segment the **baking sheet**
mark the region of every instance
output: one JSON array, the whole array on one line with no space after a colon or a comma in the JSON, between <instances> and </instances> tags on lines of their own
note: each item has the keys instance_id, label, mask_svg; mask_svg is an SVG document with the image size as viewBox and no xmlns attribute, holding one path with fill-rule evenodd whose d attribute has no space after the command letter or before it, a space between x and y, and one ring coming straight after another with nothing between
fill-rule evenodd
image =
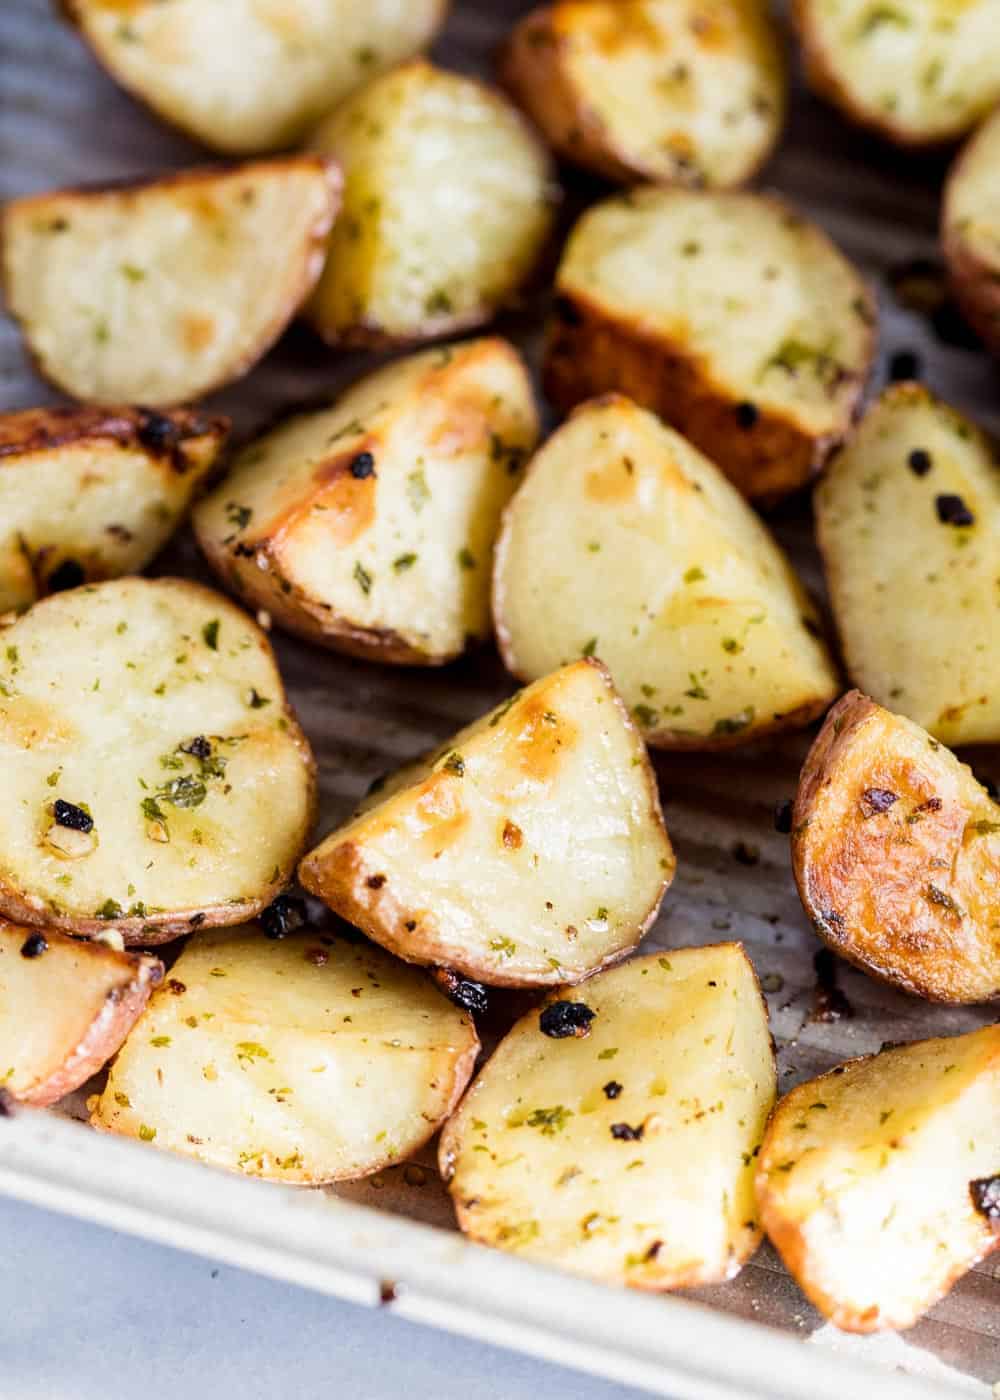
<instances>
[{"instance_id":1,"label":"baking sheet","mask_svg":"<svg viewBox=\"0 0 1000 1400\"><path fill-rule=\"evenodd\" d=\"M461 1242L430 1154L335 1192L297 1192L236 1180L127 1142L99 1138L53 1114L22 1113L0 1130L0 1190L365 1301L376 1301L388 1280L400 1285L392 1305L413 1316L519 1346L673 1396L789 1396L942 1394L966 1381L981 1395L1000 1377L999 1262L980 1265L905 1338L841 1339L823 1327L767 1245L734 1282L690 1294L696 1303L618 1293L564 1278ZM765 982L784 1089L850 1055L877 1050L883 1041L970 1030L993 1019L987 1010L934 1007L890 992L845 967L838 976L854 1015L830 1023L816 1019L815 941L801 908L789 870L787 839L772 831L772 803L793 793L808 734L726 755L654 756L668 825L679 859L678 874L645 949L742 938ZM760 181L787 194L828 230L876 284L883 310L882 366L897 349L917 351L932 386L995 430L999 425L996 371L982 353L949 342L892 297L889 274L911 258L934 257L937 196L945 162L888 151L800 92L781 148ZM110 82L44 0L6 0L0 7L0 196L205 162L205 152L163 127ZM274 634L291 696L320 761L322 832L341 820L373 777L442 739L513 689L491 648L441 671L401 671L337 657ZM337 390L373 358L333 353L299 326L246 380L210 400L246 433L291 403ZM495 40L527 3L458 0L435 54L452 67L487 73ZM0 318L0 408L57 401L29 369L12 324ZM821 593L807 501L785 505L773 521L811 588ZM541 298L499 322L534 358ZM206 577L187 538L160 558L154 570ZM565 217L603 191L597 181L569 177ZM1000 755L969 754L980 771L1000 780ZM808 1347L788 1346L759 1324L811 1341ZM934 1392L900 1374L934 1376ZM61 1116L79 1113L79 1095Z\"/></svg>"}]
</instances>

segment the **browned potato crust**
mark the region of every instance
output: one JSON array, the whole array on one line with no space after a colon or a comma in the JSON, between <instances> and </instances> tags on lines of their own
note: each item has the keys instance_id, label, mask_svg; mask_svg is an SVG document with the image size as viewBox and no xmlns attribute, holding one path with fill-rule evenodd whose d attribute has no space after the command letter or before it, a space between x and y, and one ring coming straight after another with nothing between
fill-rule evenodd
<instances>
[{"instance_id":1,"label":"browned potato crust","mask_svg":"<svg viewBox=\"0 0 1000 1400\"><path fill-rule=\"evenodd\" d=\"M995 931L1000 925L1000 807L958 759L917 725L882 708L855 690L834 705L804 764L794 809L792 848L793 870L802 900L819 936L834 950L864 970L908 992L941 1002L980 1002L1000 996L1000 950Z\"/></svg>"},{"instance_id":2,"label":"browned potato crust","mask_svg":"<svg viewBox=\"0 0 1000 1400\"><path fill-rule=\"evenodd\" d=\"M995 354L1000 354L1000 114L999 110L983 123L966 144L952 165L945 187L942 205L941 242L955 296L967 321Z\"/></svg>"}]
</instances>

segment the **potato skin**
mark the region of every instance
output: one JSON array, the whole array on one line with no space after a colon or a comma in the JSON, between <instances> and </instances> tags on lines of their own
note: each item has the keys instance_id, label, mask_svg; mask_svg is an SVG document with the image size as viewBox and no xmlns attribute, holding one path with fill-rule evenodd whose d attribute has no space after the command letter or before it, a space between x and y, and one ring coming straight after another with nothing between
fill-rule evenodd
<instances>
[{"instance_id":1,"label":"potato skin","mask_svg":"<svg viewBox=\"0 0 1000 1400\"><path fill-rule=\"evenodd\" d=\"M977 179L973 169L977 159L996 155L994 148L1000 128L1000 117L993 115L967 141L949 169L942 196L940 240L952 290L965 319L994 355L1000 355L1000 263L981 255L967 236L963 220L955 206L966 183Z\"/></svg>"}]
</instances>

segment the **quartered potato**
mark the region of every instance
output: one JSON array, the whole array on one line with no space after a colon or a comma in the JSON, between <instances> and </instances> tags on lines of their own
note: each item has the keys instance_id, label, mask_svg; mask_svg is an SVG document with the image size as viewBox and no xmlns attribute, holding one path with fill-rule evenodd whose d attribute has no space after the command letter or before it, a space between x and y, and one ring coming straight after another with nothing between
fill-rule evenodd
<instances>
[{"instance_id":1,"label":"quartered potato","mask_svg":"<svg viewBox=\"0 0 1000 1400\"><path fill-rule=\"evenodd\" d=\"M150 955L122 953L100 942L82 942L54 932L20 927L0 918L0 1108L4 1095L33 1106L48 1106L82 1085L114 1054L141 1013L163 973L163 965Z\"/></svg>"},{"instance_id":2,"label":"quartered potato","mask_svg":"<svg viewBox=\"0 0 1000 1400\"><path fill-rule=\"evenodd\" d=\"M661 814L655 779L642 744L601 664L583 660L539 681L457 735L434 754L386 785L373 805L324 840L300 865L301 884L373 939L409 962L446 967L476 981L503 986L555 985L578 980L632 950L653 920L676 865Z\"/></svg>"},{"instance_id":3,"label":"quartered potato","mask_svg":"<svg viewBox=\"0 0 1000 1400\"><path fill-rule=\"evenodd\" d=\"M952 166L945 188L942 211L942 245L955 295L966 318L994 353L1000 354L1000 111L981 124Z\"/></svg>"},{"instance_id":4,"label":"quartered potato","mask_svg":"<svg viewBox=\"0 0 1000 1400\"><path fill-rule=\"evenodd\" d=\"M92 47L99 60L120 83L168 121L221 152L243 154L279 149L303 138L316 121L357 86L423 47L433 36L447 11L447 0L237 0L170 0L62 0L63 7Z\"/></svg>"},{"instance_id":5,"label":"quartered potato","mask_svg":"<svg viewBox=\"0 0 1000 1400\"><path fill-rule=\"evenodd\" d=\"M516 109L499 93L473 79L415 60L377 79L339 106L312 137L313 148L339 163L345 174L344 206L331 234L326 268L306 311L318 332L330 343L364 346L395 345L439 336L484 323L509 301L535 267L552 225L551 169L545 151Z\"/></svg>"},{"instance_id":6,"label":"quartered potato","mask_svg":"<svg viewBox=\"0 0 1000 1400\"><path fill-rule=\"evenodd\" d=\"M571 233L557 275L554 313L549 323L544 378L547 393L562 411L594 395L618 390L659 413L720 466L745 495L769 501L806 484L850 425L873 359L875 306L860 276L819 229L770 196L644 188L614 197L587 210Z\"/></svg>"},{"instance_id":7,"label":"quartered potato","mask_svg":"<svg viewBox=\"0 0 1000 1400\"><path fill-rule=\"evenodd\" d=\"M475 1240L597 1279L653 1291L731 1279L757 1248L761 1234L754 1194L754 1162L775 1095L776 1077L767 1013L752 966L738 943L647 955L558 994L517 1022L486 1065L442 1135L439 1166L452 1194L461 1228Z\"/></svg>"},{"instance_id":8,"label":"quartered potato","mask_svg":"<svg viewBox=\"0 0 1000 1400\"><path fill-rule=\"evenodd\" d=\"M898 384L886 390L865 416L856 434L833 462L815 494L816 525L834 613L851 678L877 701L905 714L943 741L951 745L1000 741L1000 656L994 643L997 621L997 561L1000 556L1000 468L992 445L972 423L917 384Z\"/></svg>"},{"instance_id":9,"label":"quartered potato","mask_svg":"<svg viewBox=\"0 0 1000 1400\"><path fill-rule=\"evenodd\" d=\"M841 1328L855 1333L910 1326L970 1268L1000 1244L1000 1027L990 1026L970 1034L915 1042L852 1061L795 1088L779 1103L771 1119L759 1159L757 1191L763 1226L799 1285L821 1313Z\"/></svg>"},{"instance_id":10,"label":"quartered potato","mask_svg":"<svg viewBox=\"0 0 1000 1400\"><path fill-rule=\"evenodd\" d=\"M772 536L717 468L683 438L626 398L610 395L580 407L538 452L505 515L495 557L494 606L499 644L507 666L522 679L535 679L571 656L596 654L610 667L615 683L648 743L665 747L715 749L742 743L774 729L805 724L826 708L838 690L837 676L820 636L813 608Z\"/></svg>"},{"instance_id":11,"label":"quartered potato","mask_svg":"<svg viewBox=\"0 0 1000 1400\"><path fill-rule=\"evenodd\" d=\"M256 606L266 608L278 622L308 638L354 654L401 663L440 664L458 655L470 640L488 637L491 627L489 591L493 545L502 508L514 489L520 466L538 438L537 414L526 367L510 343L499 339L482 339L417 354L373 373L348 390L328 409L294 417L243 450L226 481L195 510L195 526L205 553L222 578Z\"/></svg>"},{"instance_id":12,"label":"quartered potato","mask_svg":"<svg viewBox=\"0 0 1000 1400\"><path fill-rule=\"evenodd\" d=\"M314 810L314 761L286 700L268 639L248 617L222 596L187 580L130 578L76 589L44 600L0 634L0 762L5 800L0 805L0 913L22 922L88 935L115 928L130 943L155 944L199 926L237 923L261 910L288 881L308 835Z\"/></svg>"},{"instance_id":13,"label":"quartered potato","mask_svg":"<svg viewBox=\"0 0 1000 1400\"><path fill-rule=\"evenodd\" d=\"M58 387L80 400L106 404L133 402L163 406L199 397L246 373L279 337L320 274L327 236L339 203L339 174L328 162L306 155L177 173L130 185L50 192L14 200L5 206L1 224L4 293L40 372Z\"/></svg>"},{"instance_id":14,"label":"quartered potato","mask_svg":"<svg viewBox=\"0 0 1000 1400\"><path fill-rule=\"evenodd\" d=\"M836 951L867 971L910 992L938 1001L977 1003L1000 995L1000 809L965 764L918 726L854 691L843 697L830 712L802 770L793 816L792 863L801 897L819 935Z\"/></svg>"},{"instance_id":15,"label":"quartered potato","mask_svg":"<svg viewBox=\"0 0 1000 1400\"><path fill-rule=\"evenodd\" d=\"M311 932L273 941L251 928L192 937L117 1058L90 1120L96 1128L135 1137L233 1171L293 1184L314 1184L367 1175L414 1152L431 1137L457 1102L471 1075L479 1046L473 1023L435 989L429 979L370 946Z\"/></svg>"},{"instance_id":16,"label":"quartered potato","mask_svg":"<svg viewBox=\"0 0 1000 1400\"><path fill-rule=\"evenodd\" d=\"M839 0L794 0L793 10L809 82L816 91L840 107L851 119L902 146L925 146L952 140L973 127L1000 98L1000 32L994 0Z\"/></svg>"},{"instance_id":17,"label":"quartered potato","mask_svg":"<svg viewBox=\"0 0 1000 1400\"><path fill-rule=\"evenodd\" d=\"M228 421L184 409L164 415L149 410L124 407L106 411L83 408L44 408L0 415L0 613L26 607L47 592L140 570L164 544L183 515L198 484L211 469L227 436Z\"/></svg>"},{"instance_id":18,"label":"quartered potato","mask_svg":"<svg viewBox=\"0 0 1000 1400\"><path fill-rule=\"evenodd\" d=\"M762 0L563 0L531 12L515 28L506 49L502 69L503 81L562 157L618 180L647 179L660 182L726 187L744 182L764 162L778 137L784 116L786 83L782 48Z\"/></svg>"}]
</instances>

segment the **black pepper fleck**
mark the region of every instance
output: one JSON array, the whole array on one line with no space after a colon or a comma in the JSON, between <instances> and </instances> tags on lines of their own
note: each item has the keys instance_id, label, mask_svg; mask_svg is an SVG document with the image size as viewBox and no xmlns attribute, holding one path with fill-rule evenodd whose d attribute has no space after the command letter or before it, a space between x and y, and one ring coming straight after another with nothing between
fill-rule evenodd
<instances>
[{"instance_id":1,"label":"black pepper fleck","mask_svg":"<svg viewBox=\"0 0 1000 1400\"><path fill-rule=\"evenodd\" d=\"M974 1208L987 1219L995 1230L1000 1230L1000 1174L991 1177L975 1179L969 1182L969 1190Z\"/></svg>"},{"instance_id":2,"label":"black pepper fleck","mask_svg":"<svg viewBox=\"0 0 1000 1400\"><path fill-rule=\"evenodd\" d=\"M754 428L759 420L760 415L758 407L750 401L742 401L736 405L736 420L739 427L745 430L750 430Z\"/></svg>"},{"instance_id":3,"label":"black pepper fleck","mask_svg":"<svg viewBox=\"0 0 1000 1400\"><path fill-rule=\"evenodd\" d=\"M76 560L66 559L48 576L47 585L49 592L58 592L70 590L84 584L86 575L83 568Z\"/></svg>"},{"instance_id":4,"label":"black pepper fleck","mask_svg":"<svg viewBox=\"0 0 1000 1400\"><path fill-rule=\"evenodd\" d=\"M621 1141L637 1141L642 1139L644 1135L644 1124L634 1126L622 1122L611 1125L611 1134L614 1139Z\"/></svg>"},{"instance_id":5,"label":"black pepper fleck","mask_svg":"<svg viewBox=\"0 0 1000 1400\"><path fill-rule=\"evenodd\" d=\"M916 448L908 454L907 463L911 471L919 477L923 477L931 470L933 463L931 455L926 449Z\"/></svg>"},{"instance_id":6,"label":"black pepper fleck","mask_svg":"<svg viewBox=\"0 0 1000 1400\"><path fill-rule=\"evenodd\" d=\"M300 898L286 894L279 894L259 916L259 922L266 937L275 940L281 939L303 926L308 921L305 902Z\"/></svg>"},{"instance_id":7,"label":"black pepper fleck","mask_svg":"<svg viewBox=\"0 0 1000 1400\"><path fill-rule=\"evenodd\" d=\"M920 357L913 351L904 349L893 353L888 361L888 382L916 381L922 377L922 363Z\"/></svg>"},{"instance_id":8,"label":"black pepper fleck","mask_svg":"<svg viewBox=\"0 0 1000 1400\"><path fill-rule=\"evenodd\" d=\"M362 451L351 460L349 469L352 476L357 479L365 479L376 475L374 457L370 451Z\"/></svg>"},{"instance_id":9,"label":"black pepper fleck","mask_svg":"<svg viewBox=\"0 0 1000 1400\"><path fill-rule=\"evenodd\" d=\"M41 956L48 951L49 945L47 939L40 933L36 933L29 936L21 946L21 956L28 959L33 959Z\"/></svg>"},{"instance_id":10,"label":"black pepper fleck","mask_svg":"<svg viewBox=\"0 0 1000 1400\"><path fill-rule=\"evenodd\" d=\"M961 496L954 494L941 494L936 496L935 503L938 519L942 523L958 527L974 525L975 517L963 500Z\"/></svg>"},{"instance_id":11,"label":"black pepper fleck","mask_svg":"<svg viewBox=\"0 0 1000 1400\"><path fill-rule=\"evenodd\" d=\"M861 804L863 815L866 819L887 812L898 800L898 794L886 789L874 788L866 788L861 795Z\"/></svg>"},{"instance_id":12,"label":"black pepper fleck","mask_svg":"<svg viewBox=\"0 0 1000 1400\"><path fill-rule=\"evenodd\" d=\"M449 969L442 968L435 970L434 979L454 1004L471 1013L486 1014L489 1008L489 997L488 990L483 984L460 976Z\"/></svg>"},{"instance_id":13,"label":"black pepper fleck","mask_svg":"<svg viewBox=\"0 0 1000 1400\"><path fill-rule=\"evenodd\" d=\"M93 818L79 806L57 798L53 805L53 815L56 825L86 833L92 832L94 825Z\"/></svg>"},{"instance_id":14,"label":"black pepper fleck","mask_svg":"<svg viewBox=\"0 0 1000 1400\"><path fill-rule=\"evenodd\" d=\"M606 1083L603 1087L603 1093L607 1098L612 1100L618 1098L622 1091L623 1086L619 1081L611 1080Z\"/></svg>"},{"instance_id":15,"label":"black pepper fleck","mask_svg":"<svg viewBox=\"0 0 1000 1400\"><path fill-rule=\"evenodd\" d=\"M557 1001L545 1007L540 1013L539 1024L542 1033L552 1038L580 1037L589 1034L591 1024L596 1013L583 1002Z\"/></svg>"},{"instance_id":16,"label":"black pepper fleck","mask_svg":"<svg viewBox=\"0 0 1000 1400\"><path fill-rule=\"evenodd\" d=\"M187 744L179 745L181 751L199 759L206 759L211 756L212 746L205 736L198 735Z\"/></svg>"}]
</instances>

